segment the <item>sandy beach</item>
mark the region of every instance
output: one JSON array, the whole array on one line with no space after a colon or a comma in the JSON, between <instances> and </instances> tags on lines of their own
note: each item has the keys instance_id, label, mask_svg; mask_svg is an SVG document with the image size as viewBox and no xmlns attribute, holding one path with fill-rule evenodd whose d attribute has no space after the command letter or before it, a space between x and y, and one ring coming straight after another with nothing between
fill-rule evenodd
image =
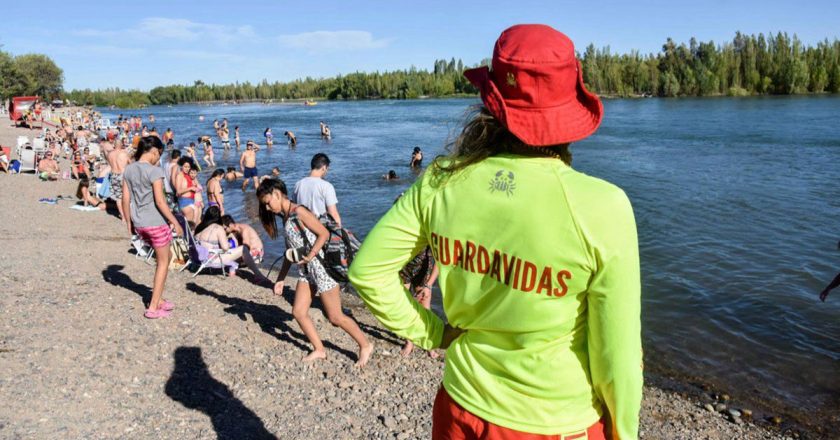
<instances>
[{"instance_id":1,"label":"sandy beach","mask_svg":"<svg viewBox=\"0 0 840 440\"><path fill-rule=\"evenodd\" d=\"M299 361L310 349L291 314L291 290L281 297L250 283L245 269L235 279L212 274L171 273L167 282L168 298L177 306L171 318L158 320L143 319L144 299L149 299L153 268L129 253L128 237L120 221L105 212L82 212L69 209L70 200L53 205L38 203L39 198L75 194L74 181L40 182L32 175L0 175L0 238L0 280L5 288L0 307L0 438L280 438L313 439L353 438L398 439L430 438L432 401L441 381L443 362L417 350L408 359L398 356L402 341L381 327L353 294L343 294L345 307L377 347L370 364L363 370L353 369L356 345L345 332L330 326L316 301L310 314L327 345L328 360L309 366ZM795 436L738 413L743 408L707 393L686 393L648 385L642 410L641 439L775 439ZM11 128L5 118L0 125L0 144L13 146L18 132L29 135L28 130ZM796 437L819 438L817 434L796 433Z\"/></svg>"}]
</instances>

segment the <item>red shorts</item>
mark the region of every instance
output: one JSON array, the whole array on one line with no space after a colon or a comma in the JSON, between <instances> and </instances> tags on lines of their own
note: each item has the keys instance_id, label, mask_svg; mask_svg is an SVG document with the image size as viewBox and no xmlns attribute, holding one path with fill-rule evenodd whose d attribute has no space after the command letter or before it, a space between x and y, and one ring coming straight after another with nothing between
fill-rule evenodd
<instances>
[{"instance_id":1,"label":"red shorts","mask_svg":"<svg viewBox=\"0 0 840 440\"><path fill-rule=\"evenodd\" d=\"M563 434L549 435L533 434L502 427L486 421L471 413L452 400L445 389L441 387L435 399L433 414L432 439L437 440L605 440L604 424L600 420L585 430Z\"/></svg>"},{"instance_id":2,"label":"red shorts","mask_svg":"<svg viewBox=\"0 0 840 440\"><path fill-rule=\"evenodd\" d=\"M154 248L157 249L166 246L168 246L172 239L172 235L170 227L167 225L159 225L161 226L143 227L137 227L135 228L137 235Z\"/></svg>"}]
</instances>

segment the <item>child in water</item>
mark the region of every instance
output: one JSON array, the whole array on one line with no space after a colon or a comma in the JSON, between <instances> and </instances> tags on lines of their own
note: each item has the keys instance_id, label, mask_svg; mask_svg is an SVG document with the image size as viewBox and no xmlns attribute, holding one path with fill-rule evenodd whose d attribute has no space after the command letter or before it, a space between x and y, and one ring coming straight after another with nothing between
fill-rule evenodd
<instances>
[{"instance_id":1,"label":"child in water","mask_svg":"<svg viewBox=\"0 0 840 440\"><path fill-rule=\"evenodd\" d=\"M273 145L273 135L271 131L271 128L267 128L264 132L264 136L266 140L267 148L271 148Z\"/></svg>"}]
</instances>

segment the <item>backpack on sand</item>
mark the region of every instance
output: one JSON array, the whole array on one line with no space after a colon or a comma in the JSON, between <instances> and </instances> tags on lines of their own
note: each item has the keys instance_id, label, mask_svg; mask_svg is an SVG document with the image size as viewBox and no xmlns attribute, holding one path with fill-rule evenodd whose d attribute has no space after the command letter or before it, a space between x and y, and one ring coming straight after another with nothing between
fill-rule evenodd
<instances>
[{"instance_id":1,"label":"backpack on sand","mask_svg":"<svg viewBox=\"0 0 840 440\"><path fill-rule=\"evenodd\" d=\"M329 276L339 283L345 283L349 282L348 272L353 260L361 245L359 241L352 232L345 228L338 226L337 222L327 213L320 215L319 219L322 224L329 232L329 238L322 248L317 257L324 267ZM312 244L308 242L306 234L301 232L306 247L311 249ZM303 227L295 217L295 221L299 230L304 231Z\"/></svg>"}]
</instances>

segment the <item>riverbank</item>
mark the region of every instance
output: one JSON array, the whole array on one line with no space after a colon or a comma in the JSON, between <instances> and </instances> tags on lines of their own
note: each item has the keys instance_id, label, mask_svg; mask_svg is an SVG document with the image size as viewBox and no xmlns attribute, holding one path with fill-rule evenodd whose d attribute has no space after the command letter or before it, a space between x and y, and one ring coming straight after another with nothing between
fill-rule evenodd
<instances>
[{"instance_id":1,"label":"riverbank","mask_svg":"<svg viewBox=\"0 0 840 440\"><path fill-rule=\"evenodd\" d=\"M317 303L311 313L327 346L328 359L314 366L300 363L309 346L291 316L291 291L280 298L247 282L247 270L235 279L206 274L170 273L166 292L177 308L172 318L150 322L142 317L143 299L148 297L152 268L130 254L127 237L119 221L106 213L70 211L68 201L49 206L37 200L76 192L73 181L39 182L31 175L0 175L5 194L0 200L1 280L8 294L0 296L0 401L0 438L200 438L216 436L232 438L429 438L433 397L439 385L443 364L418 351L405 360L398 355L401 341L380 327L355 296L344 294L345 306L377 347L370 366L360 371L352 368L356 346L345 333L330 326ZM742 416L733 424L724 413L730 408L708 411L704 399L648 385L642 413L642 438L729 439L775 439L783 436ZM2 126L0 144L17 134Z\"/></svg>"}]
</instances>

